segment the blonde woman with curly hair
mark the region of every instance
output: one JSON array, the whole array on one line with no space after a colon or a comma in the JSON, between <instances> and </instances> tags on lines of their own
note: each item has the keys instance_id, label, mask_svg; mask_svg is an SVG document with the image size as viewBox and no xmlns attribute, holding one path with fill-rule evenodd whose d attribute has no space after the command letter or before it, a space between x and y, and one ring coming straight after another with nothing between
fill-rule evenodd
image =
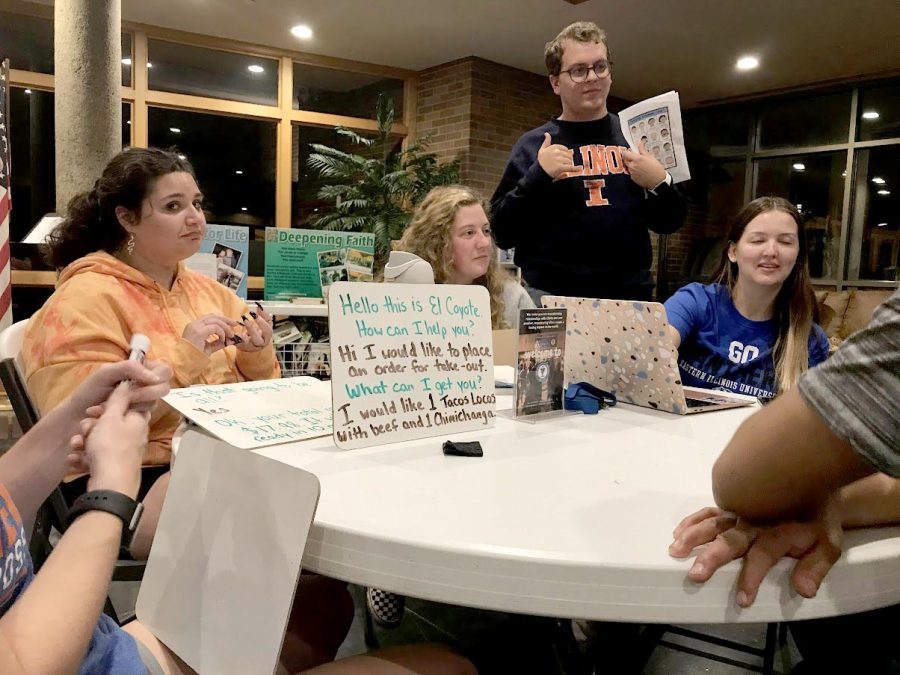
<instances>
[{"instance_id":1,"label":"blonde woman with curly hair","mask_svg":"<svg viewBox=\"0 0 900 675\"><path fill-rule=\"evenodd\" d=\"M492 325L495 329L516 327L519 309L535 307L523 286L499 266L496 246L486 211L485 200L473 190L460 184L433 188L415 209L412 218L396 248L419 256L433 266L435 283L480 284L487 288L490 296Z\"/></svg>"}]
</instances>

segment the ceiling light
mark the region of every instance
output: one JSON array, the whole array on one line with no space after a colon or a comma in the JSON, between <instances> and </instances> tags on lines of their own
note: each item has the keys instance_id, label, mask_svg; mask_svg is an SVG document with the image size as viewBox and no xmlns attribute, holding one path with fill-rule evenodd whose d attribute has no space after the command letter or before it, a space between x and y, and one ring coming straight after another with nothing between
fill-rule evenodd
<instances>
[{"instance_id":1,"label":"ceiling light","mask_svg":"<svg viewBox=\"0 0 900 675\"><path fill-rule=\"evenodd\" d=\"M264 72L264 68L260 65L256 64L252 64L248 66L248 70L252 73L259 74L257 73L262 73Z\"/></svg>"},{"instance_id":2,"label":"ceiling light","mask_svg":"<svg viewBox=\"0 0 900 675\"><path fill-rule=\"evenodd\" d=\"M843 171L841 175L842 177L846 177L846 171L847 170Z\"/></svg>"},{"instance_id":3,"label":"ceiling light","mask_svg":"<svg viewBox=\"0 0 900 675\"><path fill-rule=\"evenodd\" d=\"M806 165L800 162L797 162L792 165L793 169L797 171L804 171L806 167L804 166Z\"/></svg>"},{"instance_id":4,"label":"ceiling light","mask_svg":"<svg viewBox=\"0 0 900 675\"><path fill-rule=\"evenodd\" d=\"M131 125L133 123L129 120L127 120L126 123L127 125Z\"/></svg>"},{"instance_id":5,"label":"ceiling light","mask_svg":"<svg viewBox=\"0 0 900 675\"><path fill-rule=\"evenodd\" d=\"M873 179L872 177L872 182L879 185L884 185L886 182L884 178L880 177L874 177Z\"/></svg>"},{"instance_id":6,"label":"ceiling light","mask_svg":"<svg viewBox=\"0 0 900 675\"><path fill-rule=\"evenodd\" d=\"M179 133L181 133L181 129L176 127L170 127L169 130L170 132L178 134Z\"/></svg>"},{"instance_id":7,"label":"ceiling light","mask_svg":"<svg viewBox=\"0 0 900 675\"><path fill-rule=\"evenodd\" d=\"M736 69L743 71L753 70L759 66L759 58L752 56L745 56L738 59L736 63Z\"/></svg>"},{"instance_id":8,"label":"ceiling light","mask_svg":"<svg viewBox=\"0 0 900 675\"><path fill-rule=\"evenodd\" d=\"M885 195L889 195L892 193L888 190L884 189L877 191L877 194L887 196Z\"/></svg>"},{"instance_id":9,"label":"ceiling light","mask_svg":"<svg viewBox=\"0 0 900 675\"><path fill-rule=\"evenodd\" d=\"M150 62L147 62L146 68L152 68L153 66L154 65Z\"/></svg>"},{"instance_id":10,"label":"ceiling light","mask_svg":"<svg viewBox=\"0 0 900 675\"><path fill-rule=\"evenodd\" d=\"M802 212L803 208L803 205L799 203L796 206L798 211Z\"/></svg>"},{"instance_id":11,"label":"ceiling light","mask_svg":"<svg viewBox=\"0 0 900 675\"><path fill-rule=\"evenodd\" d=\"M182 160L186 160L186 156L183 154L179 154L178 157Z\"/></svg>"},{"instance_id":12,"label":"ceiling light","mask_svg":"<svg viewBox=\"0 0 900 675\"><path fill-rule=\"evenodd\" d=\"M235 173L237 175L242 175L243 173L243 171L241 170L236 170Z\"/></svg>"},{"instance_id":13,"label":"ceiling light","mask_svg":"<svg viewBox=\"0 0 900 675\"><path fill-rule=\"evenodd\" d=\"M30 95L32 92L32 90L30 89L25 89L24 92L26 95Z\"/></svg>"},{"instance_id":14,"label":"ceiling light","mask_svg":"<svg viewBox=\"0 0 900 675\"><path fill-rule=\"evenodd\" d=\"M873 120L878 119L880 116L877 111L872 110L870 111L866 111L862 113L862 119Z\"/></svg>"},{"instance_id":15,"label":"ceiling light","mask_svg":"<svg viewBox=\"0 0 900 675\"><path fill-rule=\"evenodd\" d=\"M313 33L311 28L307 25L303 24L299 24L292 27L289 31L296 37L302 39L308 39L312 38Z\"/></svg>"},{"instance_id":16,"label":"ceiling light","mask_svg":"<svg viewBox=\"0 0 900 675\"><path fill-rule=\"evenodd\" d=\"M877 223L877 227L885 227L887 226L887 222Z\"/></svg>"},{"instance_id":17,"label":"ceiling light","mask_svg":"<svg viewBox=\"0 0 900 675\"><path fill-rule=\"evenodd\" d=\"M246 211L244 212L248 211L248 208L247 207L241 207L241 211Z\"/></svg>"},{"instance_id":18,"label":"ceiling light","mask_svg":"<svg viewBox=\"0 0 900 675\"><path fill-rule=\"evenodd\" d=\"M131 58L126 57L121 60L122 65L131 66L132 62Z\"/></svg>"}]
</instances>

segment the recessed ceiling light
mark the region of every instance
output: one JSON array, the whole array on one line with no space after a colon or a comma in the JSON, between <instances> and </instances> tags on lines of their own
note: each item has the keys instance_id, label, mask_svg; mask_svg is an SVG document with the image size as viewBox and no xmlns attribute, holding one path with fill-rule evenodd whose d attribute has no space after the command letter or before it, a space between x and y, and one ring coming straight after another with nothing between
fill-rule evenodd
<instances>
[{"instance_id":1,"label":"recessed ceiling light","mask_svg":"<svg viewBox=\"0 0 900 675\"><path fill-rule=\"evenodd\" d=\"M150 62L147 62L147 68L152 68L153 66L154 65Z\"/></svg>"},{"instance_id":2,"label":"recessed ceiling light","mask_svg":"<svg viewBox=\"0 0 900 675\"><path fill-rule=\"evenodd\" d=\"M131 58L123 58L122 60L121 58L121 63L128 66L132 65L132 61Z\"/></svg>"},{"instance_id":3,"label":"recessed ceiling light","mask_svg":"<svg viewBox=\"0 0 900 675\"><path fill-rule=\"evenodd\" d=\"M30 89L25 89L24 92L27 96L28 95L32 94L32 90Z\"/></svg>"},{"instance_id":4,"label":"recessed ceiling light","mask_svg":"<svg viewBox=\"0 0 900 675\"><path fill-rule=\"evenodd\" d=\"M792 165L793 169L797 171L804 171L806 167L804 166L806 165L800 162L797 162Z\"/></svg>"},{"instance_id":5,"label":"recessed ceiling light","mask_svg":"<svg viewBox=\"0 0 900 675\"><path fill-rule=\"evenodd\" d=\"M759 65L759 59L754 56L743 56L737 60L736 65L736 69L743 71L751 70L757 68Z\"/></svg>"},{"instance_id":6,"label":"recessed ceiling light","mask_svg":"<svg viewBox=\"0 0 900 675\"><path fill-rule=\"evenodd\" d=\"M877 194L887 196L885 195L889 195L892 193L888 190L884 189L877 191Z\"/></svg>"},{"instance_id":7,"label":"recessed ceiling light","mask_svg":"<svg viewBox=\"0 0 900 675\"><path fill-rule=\"evenodd\" d=\"M241 207L241 211L248 211L248 208L246 207Z\"/></svg>"},{"instance_id":8,"label":"recessed ceiling light","mask_svg":"<svg viewBox=\"0 0 900 675\"><path fill-rule=\"evenodd\" d=\"M303 24L299 24L292 27L289 31L296 37L302 39L308 39L312 38L313 33L311 28L307 25Z\"/></svg>"},{"instance_id":9,"label":"recessed ceiling light","mask_svg":"<svg viewBox=\"0 0 900 675\"><path fill-rule=\"evenodd\" d=\"M264 72L264 68L260 65L256 64L252 64L248 66L248 70L253 73L262 73Z\"/></svg>"},{"instance_id":10,"label":"recessed ceiling light","mask_svg":"<svg viewBox=\"0 0 900 675\"><path fill-rule=\"evenodd\" d=\"M873 179L872 177L872 182L876 184L883 185L886 183L885 179L881 177L874 177Z\"/></svg>"},{"instance_id":11,"label":"recessed ceiling light","mask_svg":"<svg viewBox=\"0 0 900 675\"><path fill-rule=\"evenodd\" d=\"M181 133L181 129L176 127L171 127L169 128L170 132L178 134L179 133Z\"/></svg>"},{"instance_id":12,"label":"recessed ceiling light","mask_svg":"<svg viewBox=\"0 0 900 675\"><path fill-rule=\"evenodd\" d=\"M874 120L879 118L880 116L877 111L872 110L870 111L866 111L862 113L862 118L869 120Z\"/></svg>"},{"instance_id":13,"label":"recessed ceiling light","mask_svg":"<svg viewBox=\"0 0 900 675\"><path fill-rule=\"evenodd\" d=\"M236 169L235 174L240 175L244 174L242 170L237 170Z\"/></svg>"}]
</instances>

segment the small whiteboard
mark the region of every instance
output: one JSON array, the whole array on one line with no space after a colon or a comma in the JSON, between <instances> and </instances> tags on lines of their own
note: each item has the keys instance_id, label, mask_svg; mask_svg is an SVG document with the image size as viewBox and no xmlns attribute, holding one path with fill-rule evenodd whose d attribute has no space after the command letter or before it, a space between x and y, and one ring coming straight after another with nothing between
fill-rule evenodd
<instances>
[{"instance_id":1,"label":"small whiteboard","mask_svg":"<svg viewBox=\"0 0 900 675\"><path fill-rule=\"evenodd\" d=\"M347 449L487 428L495 423L496 412L490 303L486 287L472 285L365 284L342 282L334 284L329 291L329 328L332 347L332 385L335 445Z\"/></svg>"},{"instance_id":2,"label":"small whiteboard","mask_svg":"<svg viewBox=\"0 0 900 675\"><path fill-rule=\"evenodd\" d=\"M275 673L301 570L301 560L319 497L319 482L313 474L254 453L241 451L198 431L188 431L182 440L177 465L173 471L136 604L136 616L167 646L197 672L233 675Z\"/></svg>"},{"instance_id":3,"label":"small whiteboard","mask_svg":"<svg viewBox=\"0 0 900 675\"><path fill-rule=\"evenodd\" d=\"M310 377L289 378L173 389L163 400L184 416L217 437L238 448L249 449L329 435L332 431L331 393L329 383Z\"/></svg>"}]
</instances>

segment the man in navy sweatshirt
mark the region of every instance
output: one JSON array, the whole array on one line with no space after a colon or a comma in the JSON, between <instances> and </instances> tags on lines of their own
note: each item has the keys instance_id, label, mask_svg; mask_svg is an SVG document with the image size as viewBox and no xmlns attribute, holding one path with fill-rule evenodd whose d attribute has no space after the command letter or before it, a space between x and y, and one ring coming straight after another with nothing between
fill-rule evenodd
<instances>
[{"instance_id":1,"label":"man in navy sweatshirt","mask_svg":"<svg viewBox=\"0 0 900 675\"><path fill-rule=\"evenodd\" d=\"M642 143L639 152L629 150L616 115L606 109L612 79L606 33L592 22L579 22L566 27L544 50L551 86L562 102L562 115L526 133L516 142L500 183L492 199L492 225L500 248L516 247L515 258L537 304L542 294L646 300L651 298L654 282L650 272L652 253L648 229L665 234L679 229L686 215L686 203L667 172Z\"/></svg>"}]
</instances>

